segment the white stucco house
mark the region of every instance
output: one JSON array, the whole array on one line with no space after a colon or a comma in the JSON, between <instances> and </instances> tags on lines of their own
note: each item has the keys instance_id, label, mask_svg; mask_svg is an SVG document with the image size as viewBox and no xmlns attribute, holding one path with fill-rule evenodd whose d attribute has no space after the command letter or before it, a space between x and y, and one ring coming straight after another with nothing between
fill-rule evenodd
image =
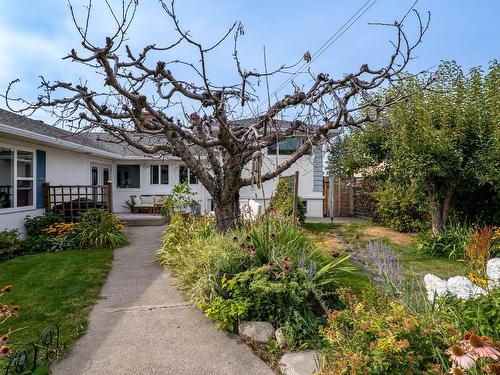
<instances>
[{"instance_id":1,"label":"white stucco house","mask_svg":"<svg viewBox=\"0 0 500 375\"><path fill-rule=\"evenodd\" d=\"M190 182L190 186L197 194L196 199L199 203L202 212L212 211L213 207L210 195L184 165L179 158L168 155L150 156L130 147L112 140L108 134L100 133L92 133L80 134L71 132L4 110L0 109L0 230L18 228L22 233L24 219L27 215L34 216L43 214L44 210L43 184L47 182L53 185L99 185L112 180L113 197L112 210L118 213L128 211L124 204L132 195L151 194L165 195L169 193L174 185L186 179ZM299 196L306 204L306 216L311 217L321 217L323 201L323 154L319 147L300 159L283 175L291 175L299 171ZM280 144L278 150L274 147L269 149L263 161L263 171L273 167L274 163L283 161L292 150L299 145L293 137ZM242 203L251 199L262 203L271 198L276 185L277 179L263 183L263 189L249 186L241 189L240 198Z\"/></svg>"}]
</instances>

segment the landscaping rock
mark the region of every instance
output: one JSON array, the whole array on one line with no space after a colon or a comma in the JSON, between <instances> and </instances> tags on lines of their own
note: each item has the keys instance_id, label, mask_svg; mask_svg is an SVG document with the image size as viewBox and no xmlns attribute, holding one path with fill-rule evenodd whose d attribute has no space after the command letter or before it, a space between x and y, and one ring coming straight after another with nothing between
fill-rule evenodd
<instances>
[{"instance_id":1,"label":"landscaping rock","mask_svg":"<svg viewBox=\"0 0 500 375\"><path fill-rule=\"evenodd\" d=\"M428 296L429 301L433 302L435 298L443 296L447 294L447 284L446 280L443 280L436 276L431 274L426 274L424 277L424 283L427 290Z\"/></svg>"},{"instance_id":2,"label":"landscaping rock","mask_svg":"<svg viewBox=\"0 0 500 375\"><path fill-rule=\"evenodd\" d=\"M241 336L249 338L258 343L267 343L273 339L275 332L274 328L271 324L267 322L251 321L243 321L239 323L238 331Z\"/></svg>"},{"instance_id":3,"label":"landscaping rock","mask_svg":"<svg viewBox=\"0 0 500 375\"><path fill-rule=\"evenodd\" d=\"M275 337L278 344L281 349L282 349L286 347L286 340L283 331L284 331L284 327L279 327L275 332Z\"/></svg>"},{"instance_id":4,"label":"landscaping rock","mask_svg":"<svg viewBox=\"0 0 500 375\"><path fill-rule=\"evenodd\" d=\"M500 286L500 258L493 258L488 261L486 267L486 273L489 280L489 287L490 289L496 286Z\"/></svg>"},{"instance_id":5,"label":"landscaping rock","mask_svg":"<svg viewBox=\"0 0 500 375\"><path fill-rule=\"evenodd\" d=\"M279 365L281 372L285 375L311 375L320 371L319 364L319 357L316 351L309 350L307 351L303 351L291 352L284 354L280 360Z\"/></svg>"}]
</instances>

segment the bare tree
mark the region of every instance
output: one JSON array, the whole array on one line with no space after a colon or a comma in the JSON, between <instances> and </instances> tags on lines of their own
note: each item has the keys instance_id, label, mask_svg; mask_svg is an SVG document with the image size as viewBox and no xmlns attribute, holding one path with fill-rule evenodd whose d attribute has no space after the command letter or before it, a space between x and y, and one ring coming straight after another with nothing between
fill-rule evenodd
<instances>
[{"instance_id":1,"label":"bare tree","mask_svg":"<svg viewBox=\"0 0 500 375\"><path fill-rule=\"evenodd\" d=\"M236 224L240 218L239 189L256 181L260 183L278 176L317 145L331 137L331 130L344 126L359 126L368 121L374 121L385 108L404 99L409 93L400 93L393 97L381 97L375 94L377 88L390 84L399 78L428 27L430 16L423 22L418 12L414 11L419 27L415 41L410 41L401 22L380 25L394 27L396 37L392 43L394 50L385 66L373 70L366 63L353 73L335 79L324 73L314 75L309 71L310 83L299 86L292 79L287 87L288 93L282 96L275 95L269 105L261 106L255 88L258 80L283 73L290 73L298 64L311 61L311 54L307 52L296 65L283 66L271 71L244 70L238 52L238 40L244 33L243 25L236 23L213 45L207 46L196 40L181 25L173 4L160 1L160 5L175 29L177 39L169 46L148 45L138 52L126 44L127 34L135 14L137 5L137 0L122 0L122 9L114 9L107 3L111 17L117 25L114 35L107 37L103 45L97 45L88 38L93 1L89 1L84 21L80 23L70 2L70 9L73 20L82 40L81 52L73 49L66 58L76 63L93 67L105 80L105 88L91 87L82 81L77 83L41 80L42 94L34 101L10 97L12 82L6 92L7 103L17 100L23 103L23 111L49 109L58 119L81 129L97 128L148 154L166 153L179 157L196 176L214 199L217 228L223 232ZM271 170L258 175L246 176L242 173L245 165L260 158L264 149L292 136L303 140L300 147L283 162ZM207 70L207 55L232 38L233 54L238 80L232 85L218 86L210 80ZM182 43L195 49L199 57L195 62L178 60L175 56L176 50ZM189 81L180 79L173 69L189 69L191 76ZM154 138L155 142L143 142L136 134ZM251 121L239 121L244 116L251 117Z\"/></svg>"}]
</instances>

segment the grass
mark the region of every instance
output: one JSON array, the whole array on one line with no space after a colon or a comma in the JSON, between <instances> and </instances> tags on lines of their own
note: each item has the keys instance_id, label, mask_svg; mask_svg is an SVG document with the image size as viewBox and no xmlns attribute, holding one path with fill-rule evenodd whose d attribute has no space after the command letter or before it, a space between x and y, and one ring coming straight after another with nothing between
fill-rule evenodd
<instances>
[{"instance_id":1,"label":"grass","mask_svg":"<svg viewBox=\"0 0 500 375\"><path fill-rule=\"evenodd\" d=\"M95 304L102 286L110 269L114 251L110 249L98 249L94 250L76 250L53 253L45 253L20 257L0 264L0 286L11 284L13 287L11 293L2 296L2 302L11 305L20 305L19 316L8 319L5 323L0 326L0 334L12 332L10 339L13 349L24 343L36 341L45 328L53 323L59 325L60 331L60 345L62 354L70 349L76 338L85 332L88 324L88 317L91 307ZM7 364L5 358L0 364L0 370Z\"/></svg>"},{"instance_id":2,"label":"grass","mask_svg":"<svg viewBox=\"0 0 500 375\"><path fill-rule=\"evenodd\" d=\"M414 236L407 234L403 234L383 228L382 235L377 237L392 247L395 252L399 254L401 261L406 272L410 276L421 276L427 273L431 273L444 278L466 273L466 268L464 264L454 260L422 254L416 251L417 240ZM369 229L381 228L369 221L360 221L352 223L307 223L306 228L311 234L311 238L318 243L324 242L329 236L336 235L349 245L354 246L368 242L373 236L368 235ZM372 283L361 271L346 279L344 285L351 287L356 293Z\"/></svg>"}]
</instances>

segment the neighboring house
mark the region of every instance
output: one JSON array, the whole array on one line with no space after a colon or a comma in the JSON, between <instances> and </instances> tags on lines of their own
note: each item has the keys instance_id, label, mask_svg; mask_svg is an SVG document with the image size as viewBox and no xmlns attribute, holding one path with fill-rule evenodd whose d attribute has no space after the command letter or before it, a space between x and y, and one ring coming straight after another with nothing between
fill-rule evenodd
<instances>
[{"instance_id":1,"label":"neighboring house","mask_svg":"<svg viewBox=\"0 0 500 375\"><path fill-rule=\"evenodd\" d=\"M28 215L32 216L41 215L44 211L43 183L48 182L52 185L99 185L109 181L113 181L113 212L126 212L124 205L131 195L152 194L168 194L174 185L184 180L190 181L190 188L197 193L196 200L200 203L201 212L208 212L214 209L211 196L183 164L180 159L167 154L151 156L117 141L110 135L103 133L74 133L4 110L0 109L0 230L17 228L23 231L23 220ZM321 217L323 200L322 184L323 174L323 156L320 148L315 148L312 153L299 159L284 175L289 176L299 170L299 197L306 202L307 217ZM293 137L280 143L278 150L274 147L269 148L263 160L263 173L273 167L274 163L284 161L288 154L299 145L299 141ZM241 189L240 198L242 203L251 199L267 204L273 193L276 185L276 179L264 183L262 188L248 186Z\"/></svg>"}]
</instances>

